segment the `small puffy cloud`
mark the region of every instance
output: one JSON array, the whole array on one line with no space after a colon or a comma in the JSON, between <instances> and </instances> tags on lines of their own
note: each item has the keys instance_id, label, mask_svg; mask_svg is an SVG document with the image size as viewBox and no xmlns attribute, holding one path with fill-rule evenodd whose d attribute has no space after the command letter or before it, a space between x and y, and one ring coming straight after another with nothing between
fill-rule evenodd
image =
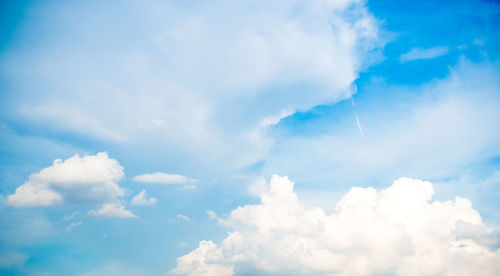
<instances>
[{"instance_id":1,"label":"small puffy cloud","mask_svg":"<svg viewBox=\"0 0 500 276\"><path fill-rule=\"evenodd\" d=\"M419 47L415 48L412 49L408 52L400 56L400 62L402 63L415 60L426 59L431 59L445 55L449 52L449 48L447 47L435 46L437 47L426 48L428 49L418 48Z\"/></svg>"},{"instance_id":2,"label":"small puffy cloud","mask_svg":"<svg viewBox=\"0 0 500 276\"><path fill-rule=\"evenodd\" d=\"M133 200L131 201L132 205L153 205L157 203L157 199L153 197L149 197L147 196L147 192L144 190L143 190L131 199Z\"/></svg>"},{"instance_id":3,"label":"small puffy cloud","mask_svg":"<svg viewBox=\"0 0 500 276\"><path fill-rule=\"evenodd\" d=\"M260 274L258 272L282 275L298 274L315 275L478 275L495 275L500 269L500 250L491 248L476 236L493 232L483 224L480 216L468 199L458 197L451 201L431 201L434 190L430 182L407 178L399 178L390 187L378 191L373 188L354 187L340 200L331 214L326 214L322 208L308 208L301 203L293 190L293 183L286 177L272 176L268 190L261 195L261 204L239 207L232 211L229 217L221 222L232 230L221 244L217 245L210 241L201 241L198 248L177 259L177 266L170 272L183 275L232 275L240 273Z\"/></svg>"},{"instance_id":4,"label":"small puffy cloud","mask_svg":"<svg viewBox=\"0 0 500 276\"><path fill-rule=\"evenodd\" d=\"M89 211L89 215L92 215L98 217L107 217L126 218L136 218L138 217L129 210L126 210L123 206L118 203L107 203L102 205L101 209L93 210Z\"/></svg>"},{"instance_id":5,"label":"small puffy cloud","mask_svg":"<svg viewBox=\"0 0 500 276\"><path fill-rule=\"evenodd\" d=\"M191 218L187 216L180 214L178 214L177 217L178 218L187 222L190 222L191 220Z\"/></svg>"},{"instance_id":6,"label":"small puffy cloud","mask_svg":"<svg viewBox=\"0 0 500 276\"><path fill-rule=\"evenodd\" d=\"M181 184L191 182L192 180L185 176L177 174L171 174L160 172L154 172L156 173L148 174L144 174L138 175L134 177L134 181L139 182L147 183L168 184Z\"/></svg>"},{"instance_id":7,"label":"small puffy cloud","mask_svg":"<svg viewBox=\"0 0 500 276\"><path fill-rule=\"evenodd\" d=\"M124 176L123 168L115 159L109 158L107 152L102 152L95 155L87 155L81 157L77 154L66 160L56 159L51 166L43 169L40 172L30 175L28 180L16 189L15 193L8 196L7 203L12 206L46 206L67 203L109 202L124 194L123 190L117 183Z\"/></svg>"}]
</instances>

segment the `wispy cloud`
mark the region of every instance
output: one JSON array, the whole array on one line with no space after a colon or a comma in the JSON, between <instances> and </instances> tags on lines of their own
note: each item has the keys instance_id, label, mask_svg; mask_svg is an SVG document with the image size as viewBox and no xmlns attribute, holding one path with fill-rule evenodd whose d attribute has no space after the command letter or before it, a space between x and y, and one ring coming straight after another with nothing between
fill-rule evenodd
<instances>
[{"instance_id":1,"label":"wispy cloud","mask_svg":"<svg viewBox=\"0 0 500 276\"><path fill-rule=\"evenodd\" d=\"M435 46L437 47L425 48L419 48L419 47L411 49L409 52L405 53L400 56L400 62L403 63L410 61L416 60L427 59L431 59L446 55L449 51L449 47Z\"/></svg>"},{"instance_id":2,"label":"wispy cloud","mask_svg":"<svg viewBox=\"0 0 500 276\"><path fill-rule=\"evenodd\" d=\"M182 184L187 183L195 181L185 176L177 174L172 174L160 172L154 172L156 173L138 175L134 177L134 181L139 182L145 183L166 184Z\"/></svg>"},{"instance_id":3,"label":"wispy cloud","mask_svg":"<svg viewBox=\"0 0 500 276\"><path fill-rule=\"evenodd\" d=\"M191 221L191 218L187 216L182 214L178 214L177 217L178 218L184 221L189 222Z\"/></svg>"}]
</instances>

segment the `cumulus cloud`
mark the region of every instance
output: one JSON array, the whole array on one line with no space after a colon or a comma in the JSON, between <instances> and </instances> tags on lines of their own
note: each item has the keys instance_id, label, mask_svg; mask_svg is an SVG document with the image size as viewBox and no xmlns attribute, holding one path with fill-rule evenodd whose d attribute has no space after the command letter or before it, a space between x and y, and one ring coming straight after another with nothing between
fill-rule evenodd
<instances>
[{"instance_id":1,"label":"cumulus cloud","mask_svg":"<svg viewBox=\"0 0 500 276\"><path fill-rule=\"evenodd\" d=\"M463 234L465 226L484 233L493 231L483 224L480 216L467 199L458 197L451 201L432 201L433 185L429 182L408 178L399 178L390 187L378 191L373 188L354 187L342 197L331 214L326 214L322 208L308 208L301 204L293 190L293 183L286 177L273 176L266 192L262 194L260 204L238 207L221 223L232 230L219 246L210 241L201 241L198 248L177 259L177 266L170 272L185 275L229 275L260 272L282 274L333 275L494 275L500 270L500 251L489 247L473 236Z\"/></svg>"},{"instance_id":2,"label":"cumulus cloud","mask_svg":"<svg viewBox=\"0 0 500 276\"><path fill-rule=\"evenodd\" d=\"M108 217L127 218L136 218L138 217L129 210L126 210L124 206L123 206L118 203L105 203L107 204L103 204L101 208L99 209L89 211L89 215L95 216L98 217Z\"/></svg>"},{"instance_id":3,"label":"cumulus cloud","mask_svg":"<svg viewBox=\"0 0 500 276\"><path fill-rule=\"evenodd\" d=\"M123 168L115 159L109 158L107 152L102 152L95 155L87 155L81 157L77 154L66 160L56 159L51 166L43 169L39 172L30 175L27 181L16 189L15 193L7 196L7 203L12 206L47 206L66 203L76 203L105 202L112 201L124 194L123 190L117 183L124 176Z\"/></svg>"},{"instance_id":4,"label":"cumulus cloud","mask_svg":"<svg viewBox=\"0 0 500 276\"><path fill-rule=\"evenodd\" d=\"M141 191L137 195L133 197L131 201L132 205L152 205L156 204L157 200L156 198L150 196L149 198L147 195L146 189Z\"/></svg>"},{"instance_id":5,"label":"cumulus cloud","mask_svg":"<svg viewBox=\"0 0 500 276\"><path fill-rule=\"evenodd\" d=\"M426 59L430 59L442 56L447 54L450 48L446 47L436 46L437 47L425 48L427 49L419 48L414 48L409 51L410 52L405 53L400 56L400 62L402 63L415 60Z\"/></svg>"}]
</instances>

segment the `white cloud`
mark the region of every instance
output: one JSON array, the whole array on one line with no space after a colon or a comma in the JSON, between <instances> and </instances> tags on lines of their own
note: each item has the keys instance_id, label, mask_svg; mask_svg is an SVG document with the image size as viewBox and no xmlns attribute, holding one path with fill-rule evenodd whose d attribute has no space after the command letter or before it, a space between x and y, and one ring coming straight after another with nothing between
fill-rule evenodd
<instances>
[{"instance_id":1,"label":"white cloud","mask_svg":"<svg viewBox=\"0 0 500 276\"><path fill-rule=\"evenodd\" d=\"M222 250L218 249L216 245L211 241L201 241L198 248L181 258L177 259L177 266L174 270L170 271L175 274L178 274L194 276L229 276L234 274L233 266L218 264L217 261L223 258L222 254Z\"/></svg>"},{"instance_id":2,"label":"white cloud","mask_svg":"<svg viewBox=\"0 0 500 276\"><path fill-rule=\"evenodd\" d=\"M214 211L212 210L206 210L206 212L210 219L218 219L218 217Z\"/></svg>"},{"instance_id":3,"label":"white cloud","mask_svg":"<svg viewBox=\"0 0 500 276\"><path fill-rule=\"evenodd\" d=\"M118 203L104 203L100 209L94 210L89 211L89 215L95 216L98 217L107 217L126 218L137 218L137 216L130 211L125 209L124 206L123 206Z\"/></svg>"},{"instance_id":4,"label":"white cloud","mask_svg":"<svg viewBox=\"0 0 500 276\"><path fill-rule=\"evenodd\" d=\"M46 206L67 203L72 203L105 202L111 201L124 194L123 190L116 182L123 178L123 168L115 159L109 158L107 152L102 152L95 155L88 155L81 157L77 154L70 158L64 161L56 159L51 166L43 169L37 173L31 174L26 182L17 188L14 194L8 196L7 203L12 206Z\"/></svg>"},{"instance_id":5,"label":"white cloud","mask_svg":"<svg viewBox=\"0 0 500 276\"><path fill-rule=\"evenodd\" d=\"M437 47L425 48L427 49L417 48L419 47L415 48L412 49L408 52L400 56L400 62L402 63L415 60L426 59L430 59L438 57L445 55L449 52L449 48L447 47L435 46Z\"/></svg>"},{"instance_id":6,"label":"white cloud","mask_svg":"<svg viewBox=\"0 0 500 276\"><path fill-rule=\"evenodd\" d=\"M327 214L320 208L308 208L301 204L293 190L293 183L286 177L272 176L268 190L261 197L261 204L247 205L233 210L228 218L221 222L232 230L219 246L210 241L202 241L197 249L177 259L177 267L170 272L185 275L232 275L236 272L257 274L261 272L282 274L333 275L479 275L495 275L500 269L500 250L490 248L474 235L463 235L472 232L467 227L483 233L493 232L484 225L478 212L473 209L470 200L458 197L451 201L431 201L434 190L432 183L408 178L399 178L390 187L378 191L372 188L354 187L338 202L334 212Z\"/></svg>"},{"instance_id":7,"label":"white cloud","mask_svg":"<svg viewBox=\"0 0 500 276\"><path fill-rule=\"evenodd\" d=\"M159 172L154 172L156 173L148 174L144 174L138 175L134 177L134 181L139 182L147 183L168 184L181 184L186 183L194 181L193 180L185 176L177 174L171 174Z\"/></svg>"},{"instance_id":8,"label":"white cloud","mask_svg":"<svg viewBox=\"0 0 500 276\"><path fill-rule=\"evenodd\" d=\"M101 3L101 10L120 11L97 16L92 3L41 5L45 11L53 15L54 25L47 26L45 18L31 17L27 21L37 28L19 39L27 37L38 51L26 51L22 48L8 49L1 70L6 79L13 80L22 79L27 81L14 83L12 89L17 100L12 108L19 119L45 130L74 134L113 141L122 146L144 149L144 154L154 147L156 154L175 153L190 161L194 155L199 164L213 169L224 170L243 167L262 158L267 152L272 141L263 134L256 135L254 129L272 126L285 116L296 111L350 97L353 92L352 85L360 70L379 46L377 23L362 1L349 0L341 1L320 0L311 2L302 0L284 1L279 0L263 1L246 0L236 3L226 0L216 0L206 4L200 4L193 10L176 1L153 1L139 7L133 3L121 2L118 7L109 3ZM125 35L108 26L119 18L132 26ZM30 36L31 32L43 33L48 30L55 35L49 40L40 41ZM36 88L45 91L32 98L33 90L25 87L26 83L37 83ZM76 21L61 15L76 11L81 21ZM79 22L92 21L107 27L95 28ZM105 43L96 43L95 37L107 38ZM246 149L235 155L234 148ZM65 45L55 49L53 45Z\"/></svg>"},{"instance_id":9,"label":"white cloud","mask_svg":"<svg viewBox=\"0 0 500 276\"><path fill-rule=\"evenodd\" d=\"M131 201L132 205L149 205L147 206L153 205L157 203L157 199L153 197L147 197L147 192L144 190L143 190L137 194L137 195L133 197Z\"/></svg>"},{"instance_id":10,"label":"white cloud","mask_svg":"<svg viewBox=\"0 0 500 276\"><path fill-rule=\"evenodd\" d=\"M477 64L464 61L450 70L449 77L429 82L418 87L393 86L385 84L371 83L366 89L365 95L373 94L379 91L387 91L387 96L381 99L367 98L356 99L356 112L362 124L364 138L356 130L357 122L348 108L337 119L326 119L318 123L314 120L306 122L310 129L321 129L321 135L309 134L301 128L293 129L277 143L267 158L262 170L262 175L270 175L275 172L292 177L298 182L306 182L327 187L332 185L326 180L334 179L337 186L347 187L376 180L380 183L390 181L402 175L407 175L430 179L442 179L455 177L461 174L467 166L494 158L500 154L500 125L495 118L500 118L500 84L498 76L500 69L499 65ZM351 108L345 102L344 107Z\"/></svg>"},{"instance_id":11,"label":"white cloud","mask_svg":"<svg viewBox=\"0 0 500 276\"><path fill-rule=\"evenodd\" d=\"M191 220L191 218L187 216L180 214L177 215L178 218L187 222L190 222Z\"/></svg>"}]
</instances>

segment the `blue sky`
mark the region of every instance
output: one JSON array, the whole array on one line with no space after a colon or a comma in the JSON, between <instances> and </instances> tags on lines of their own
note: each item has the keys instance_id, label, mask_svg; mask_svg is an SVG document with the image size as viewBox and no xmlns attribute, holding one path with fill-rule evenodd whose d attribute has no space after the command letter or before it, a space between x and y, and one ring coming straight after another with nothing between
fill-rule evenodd
<instances>
[{"instance_id":1,"label":"blue sky","mask_svg":"<svg viewBox=\"0 0 500 276\"><path fill-rule=\"evenodd\" d=\"M0 14L0 275L471 275L493 275L499 271L500 183L500 35L500 5L494 1L250 1L65 1L1 1Z\"/></svg>"}]
</instances>

